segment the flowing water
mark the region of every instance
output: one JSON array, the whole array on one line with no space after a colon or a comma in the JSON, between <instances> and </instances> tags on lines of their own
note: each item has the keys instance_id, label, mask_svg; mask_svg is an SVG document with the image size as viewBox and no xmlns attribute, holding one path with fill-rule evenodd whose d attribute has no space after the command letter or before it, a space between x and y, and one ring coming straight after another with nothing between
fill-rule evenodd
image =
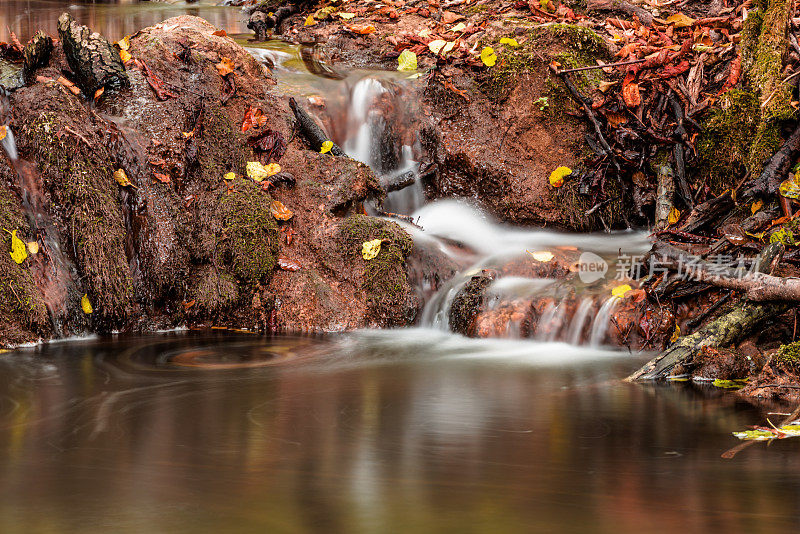
<instances>
[{"instance_id":1,"label":"flowing water","mask_svg":"<svg viewBox=\"0 0 800 534\"><path fill-rule=\"evenodd\" d=\"M499 269L530 251L570 248L594 254L614 272L619 254L639 254L650 246L646 233L575 235L499 225L473 205L449 200L425 204L420 181L390 196L383 209L410 215L422 228L406 224L417 245L441 252L460 272L440 287L418 280L427 302L419 328L312 337L255 337L177 333L123 338L68 340L0 354L0 532L581 532L783 532L796 527L800 494L798 440L753 445L726 460L720 456L739 442L730 433L764 421L771 407L754 407L719 389L680 384L667 387L632 385L619 381L648 357L603 348L610 317L618 301L589 284L516 276L499 277L486 289L489 308L546 294L553 297L531 339L520 340L521 324L510 320L501 339L470 340L447 332L448 310L456 293L477 271ZM257 58L272 65L280 91L322 102L315 111L333 137L351 156L372 166L383 181L418 169L418 146L387 116L386 109L413 111L407 80L396 73L357 71L323 77L310 75L305 51L282 43L249 43L240 10L200 4L100 3L13 0L0 3L0 39L8 39L6 26L24 40L40 27L55 34L55 19L64 9L113 40L178 13L194 13L227 30ZM2 146L16 163L22 194L35 192L34 166L16 159L12 131ZM29 201L26 205L35 227L47 231L46 211Z\"/></svg>"}]
</instances>

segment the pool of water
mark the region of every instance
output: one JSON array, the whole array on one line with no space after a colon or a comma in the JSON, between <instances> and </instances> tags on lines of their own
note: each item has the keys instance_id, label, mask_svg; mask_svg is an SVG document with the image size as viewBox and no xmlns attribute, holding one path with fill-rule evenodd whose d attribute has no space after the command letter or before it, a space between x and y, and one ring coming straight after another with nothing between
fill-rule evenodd
<instances>
[{"instance_id":1,"label":"pool of water","mask_svg":"<svg viewBox=\"0 0 800 534\"><path fill-rule=\"evenodd\" d=\"M785 532L796 525L799 493L800 440L753 444L728 461L720 455L738 443L730 432L763 422L764 412L720 390L632 385L619 381L644 359L624 353L514 340L471 340L434 331L410 329L313 338L175 334L136 338L64 342L0 355L0 530L4 532L604 532Z\"/></svg>"}]
</instances>

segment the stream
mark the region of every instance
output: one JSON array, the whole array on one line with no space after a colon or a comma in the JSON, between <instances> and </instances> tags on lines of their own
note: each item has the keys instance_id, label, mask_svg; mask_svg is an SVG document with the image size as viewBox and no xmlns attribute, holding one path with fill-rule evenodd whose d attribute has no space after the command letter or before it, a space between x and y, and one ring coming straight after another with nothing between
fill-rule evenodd
<instances>
[{"instance_id":1,"label":"stream","mask_svg":"<svg viewBox=\"0 0 800 534\"><path fill-rule=\"evenodd\" d=\"M800 494L798 441L789 439L748 447L727 460L720 456L740 443L731 433L762 422L780 406L755 406L708 384L633 385L620 381L651 356L605 346L609 317L617 301L605 291L574 284L575 314L565 321L561 286L548 280L509 276L492 282L493 307L523 296L551 293L555 299L539 321L541 333L520 340L520 323L509 320L497 338L470 339L448 332L448 312L455 294L477 272L497 268L531 251L567 248L593 253L615 271L614 258L648 250L647 233L571 234L501 225L472 204L448 200L426 203L420 182L390 195L382 209L408 216L423 229L405 223L417 246L444 250L460 271L441 287L417 287L427 300L418 327L311 336L274 336L173 331L144 336L76 337L0 352L0 533L125 532L600 532L784 532L796 527ZM382 179L418 171L414 142L398 142L393 157L381 147L386 125L372 107L379 99L403 100L405 78L396 73L352 71L337 80L309 75L297 49L281 42L249 43L241 9L216 7L207 2L160 4L149 2L90 3L37 0L0 2L0 40L7 40L11 29L25 42L39 27L55 35L55 20L64 9L112 40L182 12L202 16L228 33L260 60L271 64L281 92L298 96L324 95L330 115L340 117L332 135L350 156L370 165ZM48 222L26 201L46 234ZM14 139L11 131L3 147L11 154Z\"/></svg>"}]
</instances>

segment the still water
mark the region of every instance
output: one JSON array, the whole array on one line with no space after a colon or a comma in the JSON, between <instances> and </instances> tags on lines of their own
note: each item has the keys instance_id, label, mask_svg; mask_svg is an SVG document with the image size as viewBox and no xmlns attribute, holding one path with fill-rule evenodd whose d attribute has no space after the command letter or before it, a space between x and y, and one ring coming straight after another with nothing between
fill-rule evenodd
<instances>
[{"instance_id":1,"label":"still water","mask_svg":"<svg viewBox=\"0 0 800 534\"><path fill-rule=\"evenodd\" d=\"M729 432L763 422L764 413L718 390L632 385L619 381L643 360L621 352L508 340L470 340L438 332L414 329L311 338L179 335L56 343L0 355L0 532L598 532L790 532L798 520L800 441L757 443L727 461L719 456L738 442Z\"/></svg>"}]
</instances>

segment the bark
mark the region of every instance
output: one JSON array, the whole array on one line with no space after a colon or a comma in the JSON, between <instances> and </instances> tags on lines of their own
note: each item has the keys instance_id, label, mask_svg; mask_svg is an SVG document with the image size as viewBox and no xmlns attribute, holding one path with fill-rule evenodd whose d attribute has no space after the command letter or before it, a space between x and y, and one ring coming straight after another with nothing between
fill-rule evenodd
<instances>
[{"instance_id":1,"label":"bark","mask_svg":"<svg viewBox=\"0 0 800 534\"><path fill-rule=\"evenodd\" d=\"M669 215L673 207L674 199L674 185L673 170L666 164L660 165L656 171L658 182L655 213L655 230L662 230L668 226Z\"/></svg>"},{"instance_id":2,"label":"bark","mask_svg":"<svg viewBox=\"0 0 800 534\"><path fill-rule=\"evenodd\" d=\"M58 31L68 63L75 76L77 85L88 95L93 95L100 87L117 88L128 85L128 78L118 52L106 39L97 33L92 33L88 27L79 24L67 13L63 13L58 20Z\"/></svg>"},{"instance_id":3,"label":"bark","mask_svg":"<svg viewBox=\"0 0 800 534\"><path fill-rule=\"evenodd\" d=\"M740 304L730 312L713 321L693 334L680 338L677 342L650 361L626 379L627 381L650 380L664 380L678 364L683 364L691 359L704 347L724 347L737 342L747 336L767 320L792 309L794 305L788 302L758 304L749 302ZM768 245L756 261L755 272L770 272L781 258L784 248L779 244ZM661 253L670 256L680 255L682 251L668 245L659 249Z\"/></svg>"},{"instance_id":4,"label":"bark","mask_svg":"<svg viewBox=\"0 0 800 534\"><path fill-rule=\"evenodd\" d=\"M324 143L329 140L328 136L310 115L296 102L294 98L290 98L289 102L292 110L297 120L301 134L306 138L313 150L319 151ZM341 156L345 155L342 149L334 144L330 151L334 156Z\"/></svg>"},{"instance_id":5,"label":"bark","mask_svg":"<svg viewBox=\"0 0 800 534\"><path fill-rule=\"evenodd\" d=\"M40 30L25 46L23 52L24 61L23 64L23 75L26 81L30 80L36 69L46 65L49 61L53 48L53 39Z\"/></svg>"},{"instance_id":6,"label":"bark","mask_svg":"<svg viewBox=\"0 0 800 534\"><path fill-rule=\"evenodd\" d=\"M624 13L631 16L637 16L643 25L648 26L652 23L653 17L651 13L644 9L622 0L588 0L587 5L587 11L593 11L617 13Z\"/></svg>"},{"instance_id":7,"label":"bark","mask_svg":"<svg viewBox=\"0 0 800 534\"><path fill-rule=\"evenodd\" d=\"M713 198L695 207L687 218L680 226L680 231L691 233L711 222L716 220L721 215L729 211L735 205L730 196L730 192L726 192L721 195Z\"/></svg>"},{"instance_id":8,"label":"bark","mask_svg":"<svg viewBox=\"0 0 800 534\"><path fill-rule=\"evenodd\" d=\"M746 198L755 196L767 198L777 193L781 182L787 177L790 167L800 154L800 126L798 126L782 146L768 161L759 177L753 181L751 186L745 193Z\"/></svg>"}]
</instances>

